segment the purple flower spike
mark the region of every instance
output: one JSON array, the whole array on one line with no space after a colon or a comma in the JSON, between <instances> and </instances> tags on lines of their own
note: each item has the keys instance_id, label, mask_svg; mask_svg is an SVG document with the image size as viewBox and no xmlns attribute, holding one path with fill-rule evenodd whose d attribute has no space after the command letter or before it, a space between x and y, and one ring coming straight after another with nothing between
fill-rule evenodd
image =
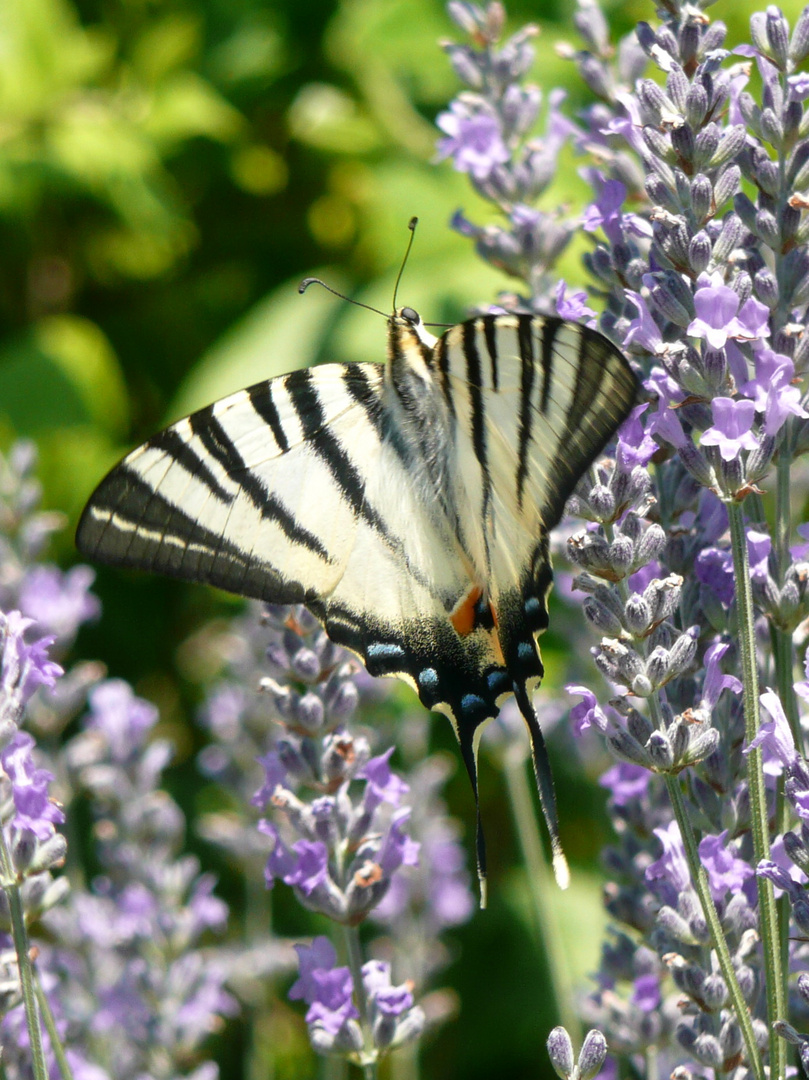
<instances>
[{"instance_id":1,"label":"purple flower spike","mask_svg":"<svg viewBox=\"0 0 809 1080\"><path fill-rule=\"evenodd\" d=\"M747 399L734 400L726 397L718 397L713 400L712 407L714 426L708 429L702 434L701 443L705 445L714 445L718 447L722 458L726 461L735 460L743 450L754 450L759 445L751 430L755 415L755 405Z\"/></svg>"},{"instance_id":2,"label":"purple flower spike","mask_svg":"<svg viewBox=\"0 0 809 1080\"><path fill-rule=\"evenodd\" d=\"M465 103L456 100L452 103L450 112L441 113L436 120L437 125L448 137L439 141L438 148L439 158L451 158L457 171L470 173L477 181L485 181L496 167L509 160L509 152L504 143L499 118L492 112L487 111L480 105L473 111Z\"/></svg>"},{"instance_id":3,"label":"purple flower spike","mask_svg":"<svg viewBox=\"0 0 809 1080\"><path fill-rule=\"evenodd\" d=\"M645 430L640 417L649 407L647 402L635 407L618 431L618 446L617 451L618 459L622 467L629 471L636 465L645 467L658 449L658 445Z\"/></svg>"},{"instance_id":4,"label":"purple flower spike","mask_svg":"<svg viewBox=\"0 0 809 1080\"><path fill-rule=\"evenodd\" d=\"M661 332L641 294L627 289L625 295L637 307L638 315L630 324L624 338L624 344L626 348L636 344L652 355L657 355L664 350L664 344Z\"/></svg>"},{"instance_id":5,"label":"purple flower spike","mask_svg":"<svg viewBox=\"0 0 809 1080\"><path fill-rule=\"evenodd\" d=\"M333 945L327 937L321 935L313 938L311 946L297 944L293 947L298 955L299 965L299 977L289 990L288 997L293 1000L301 999L309 1003L316 999L319 989L319 985L313 978L314 973L320 970L329 970L336 964L336 953Z\"/></svg>"},{"instance_id":6,"label":"purple flower spike","mask_svg":"<svg viewBox=\"0 0 809 1080\"><path fill-rule=\"evenodd\" d=\"M364 802L367 809L373 809L382 802L386 802L392 806L399 806L403 798L409 790L408 784L389 768L389 760L395 748L390 747L385 753L369 760L357 774L358 778L368 780Z\"/></svg>"},{"instance_id":7,"label":"purple flower spike","mask_svg":"<svg viewBox=\"0 0 809 1080\"><path fill-rule=\"evenodd\" d=\"M743 751L746 756L752 749L760 747L762 751L764 772L770 775L780 776L784 766L789 765L798 757L790 727L778 695L769 688L760 697L761 706L770 714L771 720L761 724L757 735Z\"/></svg>"},{"instance_id":8,"label":"purple flower spike","mask_svg":"<svg viewBox=\"0 0 809 1080\"><path fill-rule=\"evenodd\" d=\"M738 892L754 875L752 867L736 855L734 846L727 841L728 829L718 835L705 837L700 841L699 848L700 859L708 875L710 888L715 901L721 901L728 892Z\"/></svg>"},{"instance_id":9,"label":"purple flower spike","mask_svg":"<svg viewBox=\"0 0 809 1080\"><path fill-rule=\"evenodd\" d=\"M768 562L770 553L772 549L772 541L769 535L750 528L746 530L749 563L751 578L755 581L766 582L768 575Z\"/></svg>"},{"instance_id":10,"label":"purple flower spike","mask_svg":"<svg viewBox=\"0 0 809 1080\"><path fill-rule=\"evenodd\" d=\"M687 326L687 333L694 337L706 339L713 350L723 348L729 336L746 336L745 330L736 318L739 307L739 296L732 288L720 283L716 283L697 289L694 295L694 305L697 317Z\"/></svg>"},{"instance_id":11,"label":"purple flower spike","mask_svg":"<svg viewBox=\"0 0 809 1080\"><path fill-rule=\"evenodd\" d=\"M642 798L647 792L651 778L651 772L642 766L624 762L620 762L603 774L599 780L599 785L610 791L612 802L617 806L624 806L636 799Z\"/></svg>"},{"instance_id":12,"label":"purple flower spike","mask_svg":"<svg viewBox=\"0 0 809 1080\"><path fill-rule=\"evenodd\" d=\"M46 840L54 834L54 825L65 822L64 813L50 800L48 786L54 777L49 771L36 768L32 754L36 742L28 732L18 731L0 753L0 765L10 782L15 811L12 823L14 828L31 832L40 840Z\"/></svg>"},{"instance_id":13,"label":"purple flower spike","mask_svg":"<svg viewBox=\"0 0 809 1080\"><path fill-rule=\"evenodd\" d=\"M706 672L703 684L701 706L710 711L715 707L723 690L727 689L736 694L740 693L742 689L742 682L734 676L722 673L719 666L721 660L729 649L727 644L715 643L706 650L705 657Z\"/></svg>"},{"instance_id":14,"label":"purple flower spike","mask_svg":"<svg viewBox=\"0 0 809 1080\"><path fill-rule=\"evenodd\" d=\"M12 611L6 615L0 612L0 645L2 649L0 660L0 691L11 697L15 695L23 706L40 685L53 687L64 671L59 665L48 658L47 651L56 638L52 636L42 637L28 644L25 640L26 631L34 625L33 620L23 617L19 611Z\"/></svg>"},{"instance_id":15,"label":"purple flower spike","mask_svg":"<svg viewBox=\"0 0 809 1080\"><path fill-rule=\"evenodd\" d=\"M676 905L679 894L690 887L690 876L682 838L676 821L671 821L667 827L659 827L652 830L664 849L662 856L646 868L645 875L647 881L665 902Z\"/></svg>"},{"instance_id":16,"label":"purple flower spike","mask_svg":"<svg viewBox=\"0 0 809 1080\"><path fill-rule=\"evenodd\" d=\"M100 612L100 601L89 591L96 574L90 567L79 565L64 573L54 566L36 566L30 570L21 584L19 596L19 605L24 614L35 620L62 640L72 639L81 624L98 616Z\"/></svg>"},{"instance_id":17,"label":"purple flower spike","mask_svg":"<svg viewBox=\"0 0 809 1080\"><path fill-rule=\"evenodd\" d=\"M583 318L594 319L596 315L595 311L587 305L588 295L583 291L567 294L567 286L564 280L560 280L557 286L555 297L557 314L563 319L575 321Z\"/></svg>"},{"instance_id":18,"label":"purple flower spike","mask_svg":"<svg viewBox=\"0 0 809 1080\"><path fill-rule=\"evenodd\" d=\"M608 718L599 705L595 696L587 687L572 684L568 684L564 688L568 693L582 696L583 700L571 709L570 718L575 735L580 735L592 725L603 733L608 729Z\"/></svg>"}]
</instances>

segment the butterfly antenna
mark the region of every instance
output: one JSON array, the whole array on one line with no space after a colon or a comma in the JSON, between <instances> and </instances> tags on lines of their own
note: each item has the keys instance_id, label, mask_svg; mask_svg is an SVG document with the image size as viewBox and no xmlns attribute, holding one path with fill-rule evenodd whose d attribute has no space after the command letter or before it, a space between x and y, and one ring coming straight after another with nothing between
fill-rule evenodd
<instances>
[{"instance_id":1,"label":"butterfly antenna","mask_svg":"<svg viewBox=\"0 0 809 1080\"><path fill-rule=\"evenodd\" d=\"M318 284L334 295L354 305L362 307L375 313L382 315L385 319L389 318L388 314L360 301L347 296L341 293L327 284L321 279L314 277L309 277L302 280L298 287L299 294L303 294L311 284Z\"/></svg>"},{"instance_id":2,"label":"butterfly antenna","mask_svg":"<svg viewBox=\"0 0 809 1080\"><path fill-rule=\"evenodd\" d=\"M414 241L415 231L419 219L415 216L410 219L408 226L410 232L410 236L404 257L397 276L394 288L393 301L393 311L396 312L396 302L399 285Z\"/></svg>"},{"instance_id":3,"label":"butterfly antenna","mask_svg":"<svg viewBox=\"0 0 809 1080\"><path fill-rule=\"evenodd\" d=\"M568 887L570 880L569 868L563 851L559 834L558 819L552 772L545 742L536 714L524 683L514 682L515 699L528 727L531 741L534 770L542 809L551 842L553 871L558 885L563 890Z\"/></svg>"}]
</instances>

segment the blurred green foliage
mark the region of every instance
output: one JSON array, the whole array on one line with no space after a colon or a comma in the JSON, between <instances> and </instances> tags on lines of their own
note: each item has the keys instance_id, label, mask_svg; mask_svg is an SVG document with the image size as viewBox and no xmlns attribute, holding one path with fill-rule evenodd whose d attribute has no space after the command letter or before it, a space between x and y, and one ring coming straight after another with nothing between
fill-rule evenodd
<instances>
[{"instance_id":1,"label":"blurred green foliage","mask_svg":"<svg viewBox=\"0 0 809 1080\"><path fill-rule=\"evenodd\" d=\"M481 221L489 212L447 163L435 167L433 118L458 89L437 41L455 32L437 0L1 0L0 25L0 447L25 434L40 443L47 504L75 519L94 484L118 456L172 418L242 385L324 359L384 359L385 322L315 289L297 296L299 278L312 273L382 310L388 310L411 214L422 220L399 296L430 319L458 320L470 304L490 301L510 283L483 265L447 224L457 207ZM541 953L534 939L501 783L485 765L481 786L490 833L504 838L492 854L491 909L457 934L462 956L451 972L461 1001L460 1015L425 1050L425 1077L547 1076L543 1038L556 1019L546 1004ZM175 673L177 644L223 601L198 589L100 571L97 588L106 609L101 626L85 632L78 646L157 701L181 748L176 793L191 814L201 786L190 761L197 737L188 726L194 692ZM529 19L542 24L536 78L544 87L567 85L573 110L587 100L570 65L556 56L554 42L574 38L566 0L517 0L509 5L512 28ZM575 789L562 761L558 779L563 829L573 862L592 861L607 835L597 788ZM574 890L562 907L578 980L595 967L602 922L596 884L574 871ZM283 1007L268 1030L260 1021L256 1043L268 1047L265 1076L312 1076L300 1016ZM568 153L547 204L583 202L586 190ZM655 14L645 0L605 4L618 33ZM242 1076L243 1028L223 1038L224 1080ZM731 45L745 37L751 2L711 9L730 26ZM585 283L575 244L560 270L574 286ZM455 809L469 821L469 793L459 781ZM545 659L560 655L561 641L549 638ZM68 533L60 555L74 559Z\"/></svg>"}]
</instances>

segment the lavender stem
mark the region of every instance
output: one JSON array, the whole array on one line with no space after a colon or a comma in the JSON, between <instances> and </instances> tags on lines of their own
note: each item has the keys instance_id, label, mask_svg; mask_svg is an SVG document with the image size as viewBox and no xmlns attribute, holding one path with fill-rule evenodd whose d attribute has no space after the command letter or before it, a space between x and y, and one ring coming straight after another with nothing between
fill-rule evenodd
<instances>
[{"instance_id":1,"label":"lavender stem","mask_svg":"<svg viewBox=\"0 0 809 1080\"><path fill-rule=\"evenodd\" d=\"M24 1003L27 1028L30 1042L31 1058L35 1080L48 1080L48 1072L44 1055L39 1014L34 985L34 980L21 894L4 834L0 827L0 873L2 877L2 887L8 899L12 932L17 958L21 990Z\"/></svg>"},{"instance_id":2,"label":"lavender stem","mask_svg":"<svg viewBox=\"0 0 809 1080\"><path fill-rule=\"evenodd\" d=\"M730 501L726 503L730 527L736 592L743 689L743 700L746 740L749 746L757 735L760 723L759 690L751 580L742 506L738 502ZM768 1015L777 1018L786 1015L779 926L772 884L768 879L758 876L759 919L763 953ZM756 747L748 753L748 781L755 864L770 857L769 820L761 750ZM770 1077L783 1078L785 1066L785 1044L770 1028Z\"/></svg>"},{"instance_id":3,"label":"lavender stem","mask_svg":"<svg viewBox=\"0 0 809 1080\"><path fill-rule=\"evenodd\" d=\"M688 814L678 778L669 774L665 778L671 804L681 833L692 881L699 897L722 974L726 984L742 1034L749 1066L757 1080L765 1080L765 1071L755 1037L750 1013L739 986L725 936L711 892L706 871L700 860L696 838Z\"/></svg>"}]
</instances>

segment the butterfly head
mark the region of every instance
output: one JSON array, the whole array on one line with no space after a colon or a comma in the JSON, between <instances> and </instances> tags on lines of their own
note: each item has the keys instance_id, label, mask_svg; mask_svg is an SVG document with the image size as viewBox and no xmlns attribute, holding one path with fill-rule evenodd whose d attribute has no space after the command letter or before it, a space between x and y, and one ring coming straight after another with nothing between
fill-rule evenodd
<instances>
[{"instance_id":1,"label":"butterfly head","mask_svg":"<svg viewBox=\"0 0 809 1080\"><path fill-rule=\"evenodd\" d=\"M403 344L420 345L432 350L437 341L436 337L429 333L417 311L411 307L402 307L396 309L389 321L391 336Z\"/></svg>"}]
</instances>

